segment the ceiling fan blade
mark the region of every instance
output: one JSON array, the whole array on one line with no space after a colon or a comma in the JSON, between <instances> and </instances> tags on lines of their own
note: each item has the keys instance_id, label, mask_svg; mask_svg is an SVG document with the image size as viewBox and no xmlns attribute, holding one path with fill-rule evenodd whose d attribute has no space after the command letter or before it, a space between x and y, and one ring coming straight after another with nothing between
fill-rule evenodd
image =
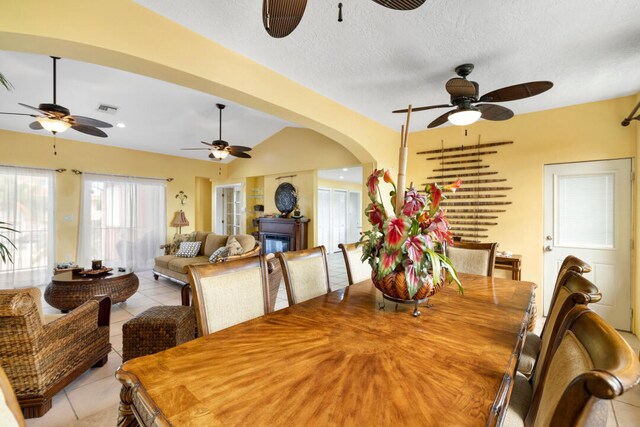
<instances>
[{"instance_id":1,"label":"ceiling fan blade","mask_svg":"<svg viewBox=\"0 0 640 427\"><path fill-rule=\"evenodd\" d=\"M77 124L72 126L71 127L71 128L79 132L98 137L103 137L103 138L108 136L105 132L95 127L86 125Z\"/></svg>"},{"instance_id":2,"label":"ceiling fan blade","mask_svg":"<svg viewBox=\"0 0 640 427\"><path fill-rule=\"evenodd\" d=\"M372 0L376 3L391 9L398 10L412 10L417 8L424 4L426 0Z\"/></svg>"},{"instance_id":3,"label":"ceiling fan blade","mask_svg":"<svg viewBox=\"0 0 640 427\"><path fill-rule=\"evenodd\" d=\"M203 144L211 147L212 146L214 145L211 143L206 142L202 141L199 141Z\"/></svg>"},{"instance_id":4,"label":"ceiling fan blade","mask_svg":"<svg viewBox=\"0 0 640 427\"><path fill-rule=\"evenodd\" d=\"M412 108L412 112L422 111L439 108L449 108L453 106L454 105L446 104L440 104L442 105L437 105L427 106ZM404 113L408 112L408 109L401 109L397 110L395 110L391 113Z\"/></svg>"},{"instance_id":5,"label":"ceiling fan blade","mask_svg":"<svg viewBox=\"0 0 640 427\"><path fill-rule=\"evenodd\" d=\"M523 83L495 90L485 94L479 99L479 102L504 102L517 100L537 95L546 91L553 87L553 83L549 81L536 81L534 82Z\"/></svg>"},{"instance_id":6,"label":"ceiling fan blade","mask_svg":"<svg viewBox=\"0 0 640 427\"><path fill-rule=\"evenodd\" d=\"M456 111L457 110L450 110L437 118L431 122L428 126L428 128L434 128L443 124L446 123L450 114Z\"/></svg>"},{"instance_id":7,"label":"ceiling fan blade","mask_svg":"<svg viewBox=\"0 0 640 427\"><path fill-rule=\"evenodd\" d=\"M37 121L35 121L29 124L29 128L33 129L34 130L42 130L43 128L41 124Z\"/></svg>"},{"instance_id":8,"label":"ceiling fan blade","mask_svg":"<svg viewBox=\"0 0 640 427\"><path fill-rule=\"evenodd\" d=\"M20 113L4 112L0 112L0 114L5 115L14 115L23 116L38 117L37 115L24 113Z\"/></svg>"},{"instance_id":9,"label":"ceiling fan blade","mask_svg":"<svg viewBox=\"0 0 640 427\"><path fill-rule=\"evenodd\" d=\"M180 148L180 150L210 150L210 148L206 148L202 147L204 148Z\"/></svg>"},{"instance_id":10,"label":"ceiling fan blade","mask_svg":"<svg viewBox=\"0 0 640 427\"><path fill-rule=\"evenodd\" d=\"M95 119L83 116L72 115L71 117L74 119L77 124L84 125L101 128L109 128L113 127L111 124Z\"/></svg>"},{"instance_id":11,"label":"ceiling fan blade","mask_svg":"<svg viewBox=\"0 0 640 427\"><path fill-rule=\"evenodd\" d=\"M473 82L463 78L457 77L451 79L446 82L445 88L448 93L453 96L463 96L472 97L476 96L476 86Z\"/></svg>"},{"instance_id":12,"label":"ceiling fan blade","mask_svg":"<svg viewBox=\"0 0 640 427\"><path fill-rule=\"evenodd\" d=\"M479 104L475 106L475 107L482 112L482 118L487 120L496 121L500 121L507 120L513 117L514 115L513 111L505 107L499 105L487 104Z\"/></svg>"},{"instance_id":13,"label":"ceiling fan blade","mask_svg":"<svg viewBox=\"0 0 640 427\"><path fill-rule=\"evenodd\" d=\"M47 111L41 110L37 108L26 104L21 103L17 103L22 106L39 112L44 115L48 117L51 116L51 113Z\"/></svg>"},{"instance_id":14,"label":"ceiling fan blade","mask_svg":"<svg viewBox=\"0 0 640 427\"><path fill-rule=\"evenodd\" d=\"M244 152L239 152L229 151L229 154L236 157L241 158L250 158L252 157L248 154Z\"/></svg>"},{"instance_id":15,"label":"ceiling fan blade","mask_svg":"<svg viewBox=\"0 0 640 427\"><path fill-rule=\"evenodd\" d=\"M232 151L251 151L252 149L252 148L244 146L229 146L229 149Z\"/></svg>"},{"instance_id":16,"label":"ceiling fan blade","mask_svg":"<svg viewBox=\"0 0 640 427\"><path fill-rule=\"evenodd\" d=\"M277 38L281 38L285 37L295 30L302 18L307 4L307 0L263 0L263 6L262 15L264 28L271 37Z\"/></svg>"}]
</instances>

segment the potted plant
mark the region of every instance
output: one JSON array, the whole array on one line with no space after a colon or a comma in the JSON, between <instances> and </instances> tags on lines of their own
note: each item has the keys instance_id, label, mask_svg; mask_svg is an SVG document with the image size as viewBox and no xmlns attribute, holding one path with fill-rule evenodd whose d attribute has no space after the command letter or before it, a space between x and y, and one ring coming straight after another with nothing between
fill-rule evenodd
<instances>
[{"instance_id":1,"label":"potted plant","mask_svg":"<svg viewBox=\"0 0 640 427\"><path fill-rule=\"evenodd\" d=\"M404 195L404 203L396 203L397 190L389 170L374 170L367 180L368 194L371 201L365 212L373 228L362 234L359 244L363 246L362 262L366 261L371 265L373 283L383 294L395 300L422 300L438 292L444 284L446 271L449 282L455 281L461 294L463 289L453 265L442 249L448 243L452 243L452 236L444 211L439 207L445 191L454 191L462 185L460 180L442 188L435 184L427 185L423 195L411 185ZM389 213L382 202L382 194L379 187L380 179L392 185L393 189L389 194L391 198L391 206L399 206L395 213Z\"/></svg>"},{"instance_id":2,"label":"potted plant","mask_svg":"<svg viewBox=\"0 0 640 427\"><path fill-rule=\"evenodd\" d=\"M9 262L13 262L11 254L9 245L15 249L17 249L15 245L4 233L7 232L19 232L12 228L10 224L0 221L0 259L5 263ZM6 240L7 244L4 244Z\"/></svg>"}]
</instances>

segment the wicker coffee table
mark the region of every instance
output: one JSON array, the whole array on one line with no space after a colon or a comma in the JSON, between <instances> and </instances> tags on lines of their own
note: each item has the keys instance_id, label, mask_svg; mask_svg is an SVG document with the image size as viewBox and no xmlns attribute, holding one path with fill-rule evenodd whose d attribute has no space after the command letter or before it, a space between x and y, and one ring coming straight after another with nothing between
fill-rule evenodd
<instances>
[{"instance_id":1,"label":"wicker coffee table","mask_svg":"<svg viewBox=\"0 0 640 427\"><path fill-rule=\"evenodd\" d=\"M106 295L110 297L112 304L125 301L137 291L139 284L139 279L132 271L126 272L113 272L98 276L85 276L73 274L72 272L66 272L53 276L51 282L46 288L44 295L45 301L52 306L64 312L74 309L96 295Z\"/></svg>"}]
</instances>

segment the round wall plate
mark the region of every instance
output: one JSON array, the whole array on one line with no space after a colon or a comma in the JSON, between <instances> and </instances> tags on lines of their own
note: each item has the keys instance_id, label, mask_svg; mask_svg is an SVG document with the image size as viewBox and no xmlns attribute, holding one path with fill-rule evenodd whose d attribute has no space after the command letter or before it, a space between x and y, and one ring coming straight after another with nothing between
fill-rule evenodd
<instances>
[{"instance_id":1,"label":"round wall plate","mask_svg":"<svg viewBox=\"0 0 640 427\"><path fill-rule=\"evenodd\" d=\"M277 188L275 194L275 203L277 208L282 214L286 216L293 211L297 203L297 195L295 187L290 183L281 183Z\"/></svg>"}]
</instances>

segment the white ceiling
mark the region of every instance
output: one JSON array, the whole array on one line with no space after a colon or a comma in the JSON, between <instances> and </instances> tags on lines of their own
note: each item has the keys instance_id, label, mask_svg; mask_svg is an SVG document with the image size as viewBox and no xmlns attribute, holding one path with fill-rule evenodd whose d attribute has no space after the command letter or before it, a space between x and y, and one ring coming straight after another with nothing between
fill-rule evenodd
<instances>
[{"instance_id":1,"label":"white ceiling","mask_svg":"<svg viewBox=\"0 0 640 427\"><path fill-rule=\"evenodd\" d=\"M443 86L457 65L470 62L477 66L470 79L479 82L481 94L502 87L527 81L550 80L556 84L551 91L529 99L507 103L517 114L618 97L640 92L640 79L636 78L640 65L640 2L636 0L596 1L570 0L430 0L414 11L392 11L369 0L343 1L344 22L337 23L337 1L309 1L305 15L297 29L285 39L272 39L261 26L261 0L212 1L208 0L136 0L141 4L334 100L394 129L399 129L405 117L389 113L410 103L416 106L445 103L449 100ZM425 129L426 124L446 110L417 113L412 122L412 130Z\"/></svg>"},{"instance_id":2,"label":"white ceiling","mask_svg":"<svg viewBox=\"0 0 640 427\"><path fill-rule=\"evenodd\" d=\"M234 145L254 146L287 126L296 126L291 123L216 97L166 82L114 69L61 58L57 65L57 102L71 110L71 114L87 116L111 123L114 127L105 130L108 138L97 138L68 129L59 137L88 142L204 160L208 160L208 151L180 151L181 147L206 147L199 142L218 139L219 123L217 102L228 105L223 112L223 139ZM0 70L14 86L12 93L0 89L0 112L32 113L29 109L19 106L18 102L34 106L52 102L52 60L46 56L4 51L0 51ZM0 115L0 128L22 132L52 135L44 130L34 131L27 127L34 119L30 117ZM121 107L114 116L96 110L100 103ZM120 121L127 127L121 129L114 126ZM225 162L233 161L234 157L228 156Z\"/></svg>"},{"instance_id":3,"label":"white ceiling","mask_svg":"<svg viewBox=\"0 0 640 427\"><path fill-rule=\"evenodd\" d=\"M360 184L362 183L362 178L363 168L360 166L355 166L353 167L347 167L343 168L333 169L318 170L318 177L322 179L350 182Z\"/></svg>"}]
</instances>

